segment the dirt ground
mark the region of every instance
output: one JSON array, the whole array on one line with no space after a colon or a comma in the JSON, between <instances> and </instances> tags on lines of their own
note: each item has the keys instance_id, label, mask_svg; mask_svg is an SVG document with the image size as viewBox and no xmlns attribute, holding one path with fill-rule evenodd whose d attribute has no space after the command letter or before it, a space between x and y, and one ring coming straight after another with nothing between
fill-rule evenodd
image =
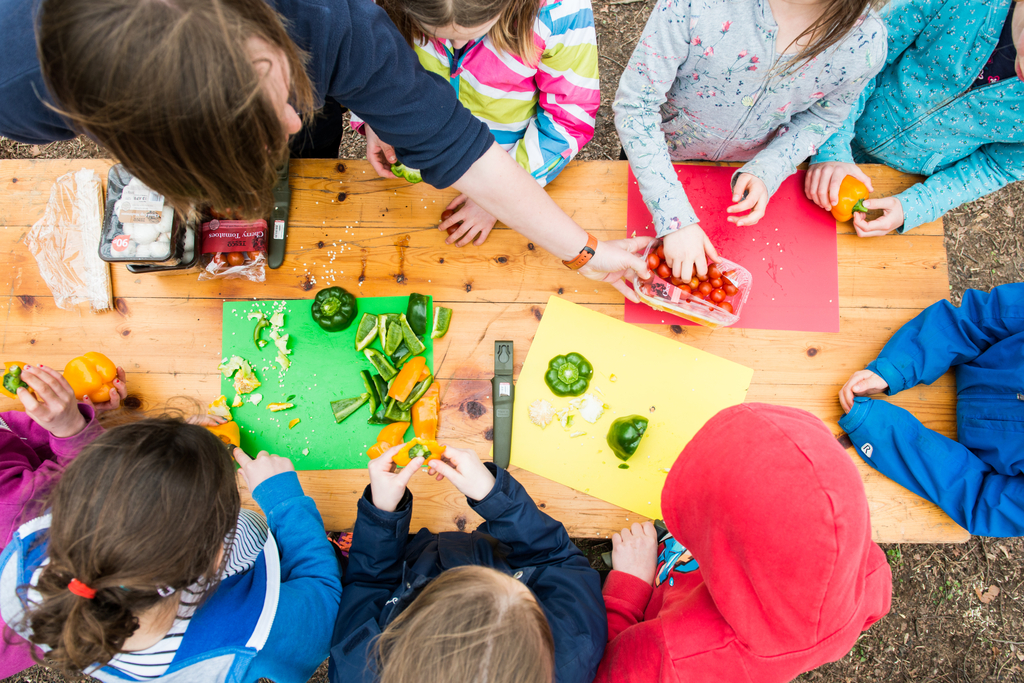
<instances>
[{"instance_id":1,"label":"dirt ground","mask_svg":"<svg viewBox=\"0 0 1024 683\"><path fill-rule=\"evenodd\" d=\"M825 683L934 681L952 683L976 683L992 681L1024 683L1024 539L973 538L963 545L883 545L894 574L892 612L863 635L849 656L802 676L798 680ZM988 289L1002 283L1024 281L1024 228L1017 216L1024 216L1024 186L1016 184L951 212L944 219L952 300L958 304L965 288ZM602 102L595 139L580 152L579 159L618 159L619 148L610 109L618 81L655 0L595 1L602 89ZM20 144L0 138L0 158L84 158L106 156L101 148L84 139L38 147ZM27 683L60 682L65 680L56 672L36 667L7 680ZM346 135L339 155L344 159L366 156L362 138L355 135ZM611 549L608 541L577 540L597 568L601 566L600 554ZM319 670L310 683L326 683L326 665Z\"/></svg>"}]
</instances>

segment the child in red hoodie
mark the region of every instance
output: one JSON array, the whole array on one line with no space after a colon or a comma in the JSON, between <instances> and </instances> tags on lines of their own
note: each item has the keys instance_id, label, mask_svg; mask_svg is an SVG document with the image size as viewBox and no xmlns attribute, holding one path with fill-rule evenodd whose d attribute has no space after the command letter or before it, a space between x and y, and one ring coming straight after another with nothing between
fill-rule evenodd
<instances>
[{"instance_id":1,"label":"child in red hoodie","mask_svg":"<svg viewBox=\"0 0 1024 683\"><path fill-rule=\"evenodd\" d=\"M860 633L890 610L891 572L881 549L872 541L868 507L862 482L852 461L821 420L801 410L762 404L744 404L721 411L694 436L670 470L662 494L662 510L670 536L659 546L653 524L637 525L613 536L612 567L603 590L608 615L609 641L595 682L764 683L785 682L826 662L838 660L852 648Z\"/></svg>"}]
</instances>

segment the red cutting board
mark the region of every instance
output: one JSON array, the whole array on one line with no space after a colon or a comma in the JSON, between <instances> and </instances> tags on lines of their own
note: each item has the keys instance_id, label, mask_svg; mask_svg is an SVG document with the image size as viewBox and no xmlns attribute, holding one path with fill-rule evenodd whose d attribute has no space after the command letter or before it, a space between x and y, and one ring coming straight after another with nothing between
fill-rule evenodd
<instances>
[{"instance_id":1,"label":"red cutting board","mask_svg":"<svg viewBox=\"0 0 1024 683\"><path fill-rule=\"evenodd\" d=\"M754 226L738 227L726 220L726 207L732 204L730 180L736 168L675 164L675 169L704 230L721 255L745 267L752 274L752 290L735 327L757 329L821 332L839 332L837 233L834 218L807 199L803 192L804 170L786 179L769 202L765 216ZM627 201L627 235L655 235L651 216L643 201L634 176L630 168ZM644 304L625 301L625 320L632 323L692 325L689 321L651 308Z\"/></svg>"}]
</instances>

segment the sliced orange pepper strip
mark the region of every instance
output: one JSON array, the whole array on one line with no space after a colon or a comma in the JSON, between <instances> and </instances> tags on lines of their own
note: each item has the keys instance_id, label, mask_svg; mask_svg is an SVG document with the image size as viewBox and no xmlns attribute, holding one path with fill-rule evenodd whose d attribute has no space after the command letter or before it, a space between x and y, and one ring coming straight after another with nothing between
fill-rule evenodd
<instances>
[{"instance_id":1,"label":"sliced orange pepper strip","mask_svg":"<svg viewBox=\"0 0 1024 683\"><path fill-rule=\"evenodd\" d=\"M388 396L401 403L407 400L411 392L419 380L418 379L426 363L426 359L422 356L416 356L408 361L403 367L399 374L393 380L388 391Z\"/></svg>"},{"instance_id":2,"label":"sliced orange pepper strip","mask_svg":"<svg viewBox=\"0 0 1024 683\"><path fill-rule=\"evenodd\" d=\"M439 384L435 382L430 385L427 391L413 406L411 410L413 430L416 437L429 441L436 440L440 406Z\"/></svg>"},{"instance_id":3,"label":"sliced orange pepper strip","mask_svg":"<svg viewBox=\"0 0 1024 683\"><path fill-rule=\"evenodd\" d=\"M219 425L207 426L206 428L215 435L222 441L227 444L233 445L237 447L240 446L240 429L238 424L232 420Z\"/></svg>"}]
</instances>

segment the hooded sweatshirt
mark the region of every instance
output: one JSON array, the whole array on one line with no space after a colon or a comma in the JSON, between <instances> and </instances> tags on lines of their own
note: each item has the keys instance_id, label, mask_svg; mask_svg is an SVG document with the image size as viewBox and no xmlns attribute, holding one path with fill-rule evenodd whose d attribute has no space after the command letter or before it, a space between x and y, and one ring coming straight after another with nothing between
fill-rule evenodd
<instances>
[{"instance_id":1,"label":"hooded sweatshirt","mask_svg":"<svg viewBox=\"0 0 1024 683\"><path fill-rule=\"evenodd\" d=\"M693 437L669 472L661 497L666 526L699 565L699 570L684 562L674 570L659 567L660 583L654 588L632 575L612 570L603 589L609 621L609 643L595 681L747 682L770 683L787 681L824 663L840 659L852 648L860 633L890 610L891 573L882 550L872 541L868 506L861 479L853 463L822 421L802 410L763 404L745 404L722 410Z\"/></svg>"}]
</instances>

